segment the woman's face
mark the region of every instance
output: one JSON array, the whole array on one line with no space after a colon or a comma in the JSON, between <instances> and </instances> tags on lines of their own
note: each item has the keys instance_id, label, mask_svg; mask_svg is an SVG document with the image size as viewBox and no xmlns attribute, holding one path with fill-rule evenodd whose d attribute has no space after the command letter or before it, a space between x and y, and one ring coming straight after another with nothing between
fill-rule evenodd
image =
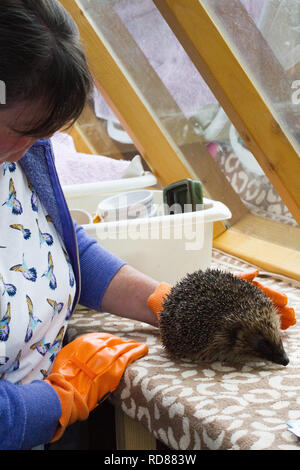
<instances>
[{"instance_id":1,"label":"woman's face","mask_svg":"<svg viewBox=\"0 0 300 470\"><path fill-rule=\"evenodd\" d=\"M0 106L0 164L5 161L10 162L17 162L38 139L35 137L21 136L12 129L15 128L20 129L26 128L26 122L29 116L34 116L37 111L34 106L21 104L1 111L1 104Z\"/></svg>"}]
</instances>

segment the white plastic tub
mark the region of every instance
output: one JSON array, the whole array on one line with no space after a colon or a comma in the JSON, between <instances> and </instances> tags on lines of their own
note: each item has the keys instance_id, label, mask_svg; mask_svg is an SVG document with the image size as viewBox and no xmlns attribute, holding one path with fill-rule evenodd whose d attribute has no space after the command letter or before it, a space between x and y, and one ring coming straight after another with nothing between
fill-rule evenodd
<instances>
[{"instance_id":1,"label":"white plastic tub","mask_svg":"<svg viewBox=\"0 0 300 470\"><path fill-rule=\"evenodd\" d=\"M87 211L96 212L97 205L100 201L113 195L119 192L122 192L140 189L155 185L157 180L153 174L149 172L145 172L142 176L126 178L95 183L81 184L77 185L63 186L63 191L70 209L78 209L80 208Z\"/></svg>"},{"instance_id":2,"label":"white plastic tub","mask_svg":"<svg viewBox=\"0 0 300 470\"><path fill-rule=\"evenodd\" d=\"M83 225L84 229L92 236L96 238L102 246L123 259L139 270L159 281L164 281L173 284L179 280L188 273L200 269L206 269L211 264L213 227L214 222L231 218L231 213L227 207L220 202L207 199L204 199L204 207L202 211L171 215L163 215L163 202L162 191L154 190L153 195L155 205L158 209L157 216L150 218L143 218L110 222L103 222L96 224ZM92 214L96 209L97 203L89 208ZM108 194L103 194L96 203L105 198ZM76 207L80 208L80 201L77 197ZM83 208L87 211L86 201L83 201Z\"/></svg>"}]
</instances>

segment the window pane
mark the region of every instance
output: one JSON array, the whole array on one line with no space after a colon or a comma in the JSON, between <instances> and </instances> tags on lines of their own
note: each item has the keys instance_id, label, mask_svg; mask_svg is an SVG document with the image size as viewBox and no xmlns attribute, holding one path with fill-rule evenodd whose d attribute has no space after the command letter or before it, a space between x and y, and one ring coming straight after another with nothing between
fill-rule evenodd
<instances>
[{"instance_id":1,"label":"window pane","mask_svg":"<svg viewBox=\"0 0 300 470\"><path fill-rule=\"evenodd\" d=\"M223 32L229 38L231 46L237 51L241 62L257 84L276 118L290 138L300 157L300 4L299 0L227 0L223 2L216 0L202 0L203 4L212 12L215 20Z\"/></svg>"},{"instance_id":2,"label":"window pane","mask_svg":"<svg viewBox=\"0 0 300 470\"><path fill-rule=\"evenodd\" d=\"M258 215L266 220L279 222L290 227L299 227L251 153L247 149L232 124L171 30L151 0L80 0L78 2L91 22L111 48L126 71L128 80L132 81L146 100L148 105L188 160L199 163L199 179L203 181L205 191L208 197L220 200L229 206L234 214L244 206L253 214ZM101 119L110 120L118 127L118 120L107 107L100 93L95 93L95 111ZM260 1L247 1L250 16L257 22L262 9L253 7Z\"/></svg>"}]
</instances>

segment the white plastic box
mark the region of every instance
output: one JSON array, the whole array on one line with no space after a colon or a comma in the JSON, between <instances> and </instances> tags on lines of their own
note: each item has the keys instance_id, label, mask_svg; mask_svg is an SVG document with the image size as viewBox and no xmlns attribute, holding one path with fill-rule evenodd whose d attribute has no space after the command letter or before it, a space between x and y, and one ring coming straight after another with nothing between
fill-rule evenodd
<instances>
[{"instance_id":1,"label":"white plastic box","mask_svg":"<svg viewBox=\"0 0 300 470\"><path fill-rule=\"evenodd\" d=\"M134 219L83 225L84 229L92 236L96 238L102 246L123 259L139 270L159 281L164 281L173 284L178 281L188 273L200 269L206 269L211 264L213 231L213 222L231 218L231 212L223 203L204 198L204 210L172 215L164 215L163 198L163 191L153 190L154 201L158 209L158 215L151 218ZM84 194L80 195L79 187L71 193L65 190L66 199L70 208L83 209L95 214L98 203L114 191L101 193L101 185L93 187L93 193L88 197L87 187ZM128 192L129 188L121 189Z\"/></svg>"}]
</instances>

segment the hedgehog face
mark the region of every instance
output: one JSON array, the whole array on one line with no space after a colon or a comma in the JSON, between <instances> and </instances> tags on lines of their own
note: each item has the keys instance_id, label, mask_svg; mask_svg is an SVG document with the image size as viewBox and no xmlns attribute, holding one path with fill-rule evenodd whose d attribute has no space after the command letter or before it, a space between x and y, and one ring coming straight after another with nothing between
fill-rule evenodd
<instances>
[{"instance_id":1,"label":"hedgehog face","mask_svg":"<svg viewBox=\"0 0 300 470\"><path fill-rule=\"evenodd\" d=\"M289 361L288 357L284 349L280 336L278 335L263 334L261 330L248 330L244 328L236 328L234 332L231 332L231 338L234 334L235 338L232 344L232 349L231 353L238 357L239 354L242 357L251 356L258 357L284 366L288 365Z\"/></svg>"},{"instance_id":2,"label":"hedgehog face","mask_svg":"<svg viewBox=\"0 0 300 470\"><path fill-rule=\"evenodd\" d=\"M248 337L248 343L252 349L254 355L270 361L284 366L288 365L289 360L285 351L281 340L278 342L274 342L269 339L264 337L261 333L257 333Z\"/></svg>"}]
</instances>

